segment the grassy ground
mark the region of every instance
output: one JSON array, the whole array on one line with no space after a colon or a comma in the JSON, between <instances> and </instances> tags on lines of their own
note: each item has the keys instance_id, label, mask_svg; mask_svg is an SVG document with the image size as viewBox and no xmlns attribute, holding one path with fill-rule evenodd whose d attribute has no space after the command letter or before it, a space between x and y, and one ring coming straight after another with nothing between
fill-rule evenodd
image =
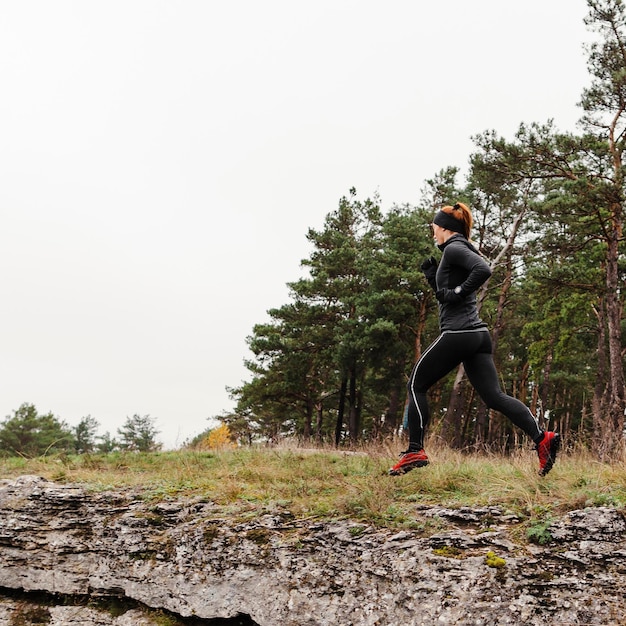
<instances>
[{"instance_id":1,"label":"grassy ground","mask_svg":"<svg viewBox=\"0 0 626 626\"><path fill-rule=\"evenodd\" d=\"M391 452L380 447L356 451L253 448L205 452L179 451L146 454L128 453L0 460L0 477L8 478L30 473L64 483L79 483L94 491L132 488L148 501L193 497L210 501L222 507L224 515L245 517L275 509L288 510L296 517L329 519L346 518L385 527L412 527L416 505L463 506L495 506L528 519L562 514L566 511L589 506L607 506L622 507L626 505L626 467L625 463L602 464L585 452L561 454L552 472L547 477L538 477L536 453L530 449L508 456L461 453L444 448L429 448L431 464L400 477L388 477L387 470L396 461Z\"/></svg>"}]
</instances>

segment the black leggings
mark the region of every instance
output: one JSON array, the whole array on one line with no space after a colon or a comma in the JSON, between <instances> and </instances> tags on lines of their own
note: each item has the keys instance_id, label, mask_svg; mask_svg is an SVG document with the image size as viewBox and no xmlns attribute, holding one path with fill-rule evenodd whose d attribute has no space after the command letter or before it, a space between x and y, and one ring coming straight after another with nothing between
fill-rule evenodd
<instances>
[{"instance_id":1,"label":"black leggings","mask_svg":"<svg viewBox=\"0 0 626 626\"><path fill-rule=\"evenodd\" d=\"M429 423L430 415L426 393L433 385L460 364L463 363L468 379L488 407L502 413L534 440L538 440L543 433L531 412L522 402L504 393L500 386L492 355L491 337L487 328L456 331L444 331L428 348L413 368L408 385L408 418L410 449L423 449L424 433Z\"/></svg>"}]
</instances>

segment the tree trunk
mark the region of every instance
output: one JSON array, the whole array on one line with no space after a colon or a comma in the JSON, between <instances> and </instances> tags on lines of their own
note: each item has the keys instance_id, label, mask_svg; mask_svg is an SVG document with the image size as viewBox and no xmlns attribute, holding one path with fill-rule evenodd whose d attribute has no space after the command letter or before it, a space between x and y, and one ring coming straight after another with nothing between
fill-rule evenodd
<instances>
[{"instance_id":1,"label":"tree trunk","mask_svg":"<svg viewBox=\"0 0 626 626\"><path fill-rule=\"evenodd\" d=\"M593 426L592 451L602 458L605 456L604 441L604 414L610 387L607 374L608 367L606 337L606 325L605 304L601 299L598 308L594 310L598 321L597 357L596 380L592 402L592 422Z\"/></svg>"},{"instance_id":2,"label":"tree trunk","mask_svg":"<svg viewBox=\"0 0 626 626\"><path fill-rule=\"evenodd\" d=\"M553 358L553 346L554 340L552 340L549 345L543 370L543 374L539 397L539 423L542 428L548 429L549 425L546 421L546 412L548 409L548 397L550 386L550 382Z\"/></svg>"},{"instance_id":3,"label":"tree trunk","mask_svg":"<svg viewBox=\"0 0 626 626\"><path fill-rule=\"evenodd\" d=\"M619 258L619 246L623 232L623 209L622 204L624 180L623 176L622 147L622 137L623 131L619 129L624 111L623 105L620 111L616 111L608 128L609 150L612 158L614 174L613 188L608 199L611 217L606 238L607 247L606 258L606 311L609 369L609 386L610 395L606 412L602 417L604 424L604 442L606 449L601 458L605 459L621 457L623 450L624 411L626 407L625 398L621 332L622 307L620 299ZM624 53L622 48L622 63Z\"/></svg>"},{"instance_id":4,"label":"tree trunk","mask_svg":"<svg viewBox=\"0 0 626 626\"><path fill-rule=\"evenodd\" d=\"M312 429L312 423L314 411L314 402L309 398L306 402L306 412L303 430L303 438L305 441L309 441L311 437Z\"/></svg>"},{"instance_id":5,"label":"tree trunk","mask_svg":"<svg viewBox=\"0 0 626 626\"><path fill-rule=\"evenodd\" d=\"M490 420L490 411L484 402L481 402L477 412L473 433L471 435L471 440L477 449L484 448L487 441L487 426Z\"/></svg>"},{"instance_id":6,"label":"tree trunk","mask_svg":"<svg viewBox=\"0 0 626 626\"><path fill-rule=\"evenodd\" d=\"M358 439L359 427L359 415L356 388L356 375L355 368L352 368L350 373L349 386L349 417L348 421L349 431L349 437L352 444L356 443Z\"/></svg>"},{"instance_id":7,"label":"tree trunk","mask_svg":"<svg viewBox=\"0 0 626 626\"><path fill-rule=\"evenodd\" d=\"M613 235L608 242L606 273L606 312L607 318L610 396L604 420L604 436L606 447L604 458L621 456L624 422L625 398L621 332L622 307L619 297L619 270L618 266L619 250L619 236L620 230L616 225Z\"/></svg>"},{"instance_id":8,"label":"tree trunk","mask_svg":"<svg viewBox=\"0 0 626 626\"><path fill-rule=\"evenodd\" d=\"M347 390L347 379L344 375L341 382L340 394L339 398L337 419L335 431L335 444L338 448L341 442L344 418L346 394Z\"/></svg>"},{"instance_id":9,"label":"tree trunk","mask_svg":"<svg viewBox=\"0 0 626 626\"><path fill-rule=\"evenodd\" d=\"M319 444L322 440L323 422L323 402L319 401L315 406L316 412L316 425L315 429L316 435L316 439Z\"/></svg>"},{"instance_id":10,"label":"tree trunk","mask_svg":"<svg viewBox=\"0 0 626 626\"><path fill-rule=\"evenodd\" d=\"M391 390L387 409L385 413L385 418L381 430L383 434L396 432L398 425L398 418L400 411L400 398L403 397L399 388L395 385Z\"/></svg>"},{"instance_id":11,"label":"tree trunk","mask_svg":"<svg viewBox=\"0 0 626 626\"><path fill-rule=\"evenodd\" d=\"M443 436L449 443L451 447L459 449L463 446L462 435L463 418L465 405L465 370L461 364L457 371L443 425Z\"/></svg>"},{"instance_id":12,"label":"tree trunk","mask_svg":"<svg viewBox=\"0 0 626 626\"><path fill-rule=\"evenodd\" d=\"M428 298L424 297L420 301L418 316L418 325L415 331L414 358L415 364L421 356L422 337L426 323L427 315L427 302Z\"/></svg>"}]
</instances>

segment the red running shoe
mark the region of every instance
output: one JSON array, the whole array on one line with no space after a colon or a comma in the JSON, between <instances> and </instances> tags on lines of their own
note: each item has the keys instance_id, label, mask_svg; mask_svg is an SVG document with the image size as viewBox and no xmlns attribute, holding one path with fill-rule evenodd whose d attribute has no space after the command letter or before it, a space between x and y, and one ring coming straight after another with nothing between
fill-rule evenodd
<instances>
[{"instance_id":1,"label":"red running shoe","mask_svg":"<svg viewBox=\"0 0 626 626\"><path fill-rule=\"evenodd\" d=\"M540 466L539 473L543 477L551 470L556 459L556 456L560 446L560 435L554 432L546 431L542 440L535 446L538 453Z\"/></svg>"},{"instance_id":2,"label":"red running shoe","mask_svg":"<svg viewBox=\"0 0 626 626\"><path fill-rule=\"evenodd\" d=\"M389 470L389 475L395 476L404 474L410 470L428 465L429 461L428 458L423 449L416 452L413 452L408 450L402 453L400 461Z\"/></svg>"}]
</instances>

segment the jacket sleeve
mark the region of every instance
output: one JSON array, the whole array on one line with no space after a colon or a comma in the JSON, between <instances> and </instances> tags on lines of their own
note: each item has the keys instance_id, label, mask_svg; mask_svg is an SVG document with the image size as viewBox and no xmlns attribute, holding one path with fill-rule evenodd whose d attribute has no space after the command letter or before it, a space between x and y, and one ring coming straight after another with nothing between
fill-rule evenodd
<instances>
[{"instance_id":1,"label":"jacket sleeve","mask_svg":"<svg viewBox=\"0 0 626 626\"><path fill-rule=\"evenodd\" d=\"M483 257L474 250L471 245L463 242L456 242L445 250L448 260L451 264L462 268L467 272L467 276L459 286L461 287L461 295L464 297L478 290L492 274L492 270Z\"/></svg>"}]
</instances>

